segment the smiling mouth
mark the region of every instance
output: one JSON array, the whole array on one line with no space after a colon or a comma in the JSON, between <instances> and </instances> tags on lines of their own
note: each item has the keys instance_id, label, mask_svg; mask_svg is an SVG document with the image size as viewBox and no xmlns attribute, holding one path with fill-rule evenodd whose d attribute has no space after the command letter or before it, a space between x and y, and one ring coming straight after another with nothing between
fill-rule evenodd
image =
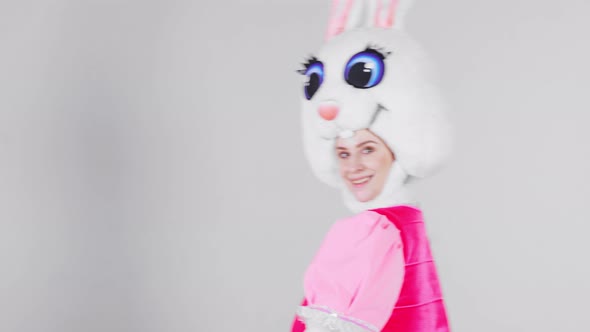
<instances>
[{"instance_id":1,"label":"smiling mouth","mask_svg":"<svg viewBox=\"0 0 590 332\"><path fill-rule=\"evenodd\" d=\"M373 125L376 120L378 116L381 111L387 111L387 107L386 109L383 105L380 104L377 104L377 108L372 117L369 124L368 124L367 128L369 128Z\"/></svg>"},{"instance_id":2,"label":"smiling mouth","mask_svg":"<svg viewBox=\"0 0 590 332\"><path fill-rule=\"evenodd\" d=\"M365 177L353 180L349 180L352 185L356 188L360 188L362 187L369 182L372 178L372 176L367 176Z\"/></svg>"},{"instance_id":3,"label":"smiling mouth","mask_svg":"<svg viewBox=\"0 0 590 332\"><path fill-rule=\"evenodd\" d=\"M370 129L373 125L377 119L379 114L383 111L389 111L382 104L377 104L376 108L368 122L366 126L361 128L353 129L349 129L341 127L336 123L333 124L336 126L336 137L344 138L348 138L354 136L354 131L362 129ZM321 136L323 139L330 140L334 139L334 137L329 137Z\"/></svg>"}]
</instances>

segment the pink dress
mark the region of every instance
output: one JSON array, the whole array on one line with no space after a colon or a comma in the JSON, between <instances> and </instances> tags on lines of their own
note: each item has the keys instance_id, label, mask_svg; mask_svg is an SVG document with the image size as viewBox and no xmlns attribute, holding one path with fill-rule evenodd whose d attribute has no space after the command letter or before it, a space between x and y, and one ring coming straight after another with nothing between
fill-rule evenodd
<instances>
[{"instance_id":1,"label":"pink dress","mask_svg":"<svg viewBox=\"0 0 590 332\"><path fill-rule=\"evenodd\" d=\"M367 211L335 223L326 236L319 250L306 271L304 283L305 297L298 314L305 322L314 321L319 324L333 328L354 331L415 332L448 332L449 330L439 282L420 210L409 206L395 206ZM301 332L305 330L305 324L296 318L291 332Z\"/></svg>"}]
</instances>

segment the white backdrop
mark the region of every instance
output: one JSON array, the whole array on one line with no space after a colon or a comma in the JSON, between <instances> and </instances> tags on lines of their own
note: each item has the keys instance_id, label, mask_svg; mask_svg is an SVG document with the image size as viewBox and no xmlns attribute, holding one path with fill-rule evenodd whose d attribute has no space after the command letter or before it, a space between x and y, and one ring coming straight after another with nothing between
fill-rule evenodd
<instances>
[{"instance_id":1,"label":"white backdrop","mask_svg":"<svg viewBox=\"0 0 590 332\"><path fill-rule=\"evenodd\" d=\"M302 275L330 223L348 214L336 192L322 185L311 175L303 156L299 129L299 63L321 45L330 1L230 1L48 0L44 1L0 1L0 331L21 332L120 331L165 332L287 331L302 294ZM585 299L590 297L587 235L590 157L587 143L590 139L587 90L590 85L589 2L580 0L555 1L511 0L488 2L461 0L418 0L407 20L408 31L424 44L437 64L456 128L456 154L442 173L417 185L440 274L453 332L583 331L590 323Z\"/></svg>"}]
</instances>

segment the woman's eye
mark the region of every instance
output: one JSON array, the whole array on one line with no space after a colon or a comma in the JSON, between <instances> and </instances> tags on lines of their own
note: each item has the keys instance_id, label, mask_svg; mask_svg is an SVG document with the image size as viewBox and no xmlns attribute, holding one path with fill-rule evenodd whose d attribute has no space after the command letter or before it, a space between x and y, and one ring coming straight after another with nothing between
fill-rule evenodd
<instances>
[{"instance_id":1,"label":"woman's eye","mask_svg":"<svg viewBox=\"0 0 590 332\"><path fill-rule=\"evenodd\" d=\"M348 157L350 155L346 152L340 152L338 155L340 159L344 159Z\"/></svg>"},{"instance_id":2,"label":"woman's eye","mask_svg":"<svg viewBox=\"0 0 590 332\"><path fill-rule=\"evenodd\" d=\"M306 99L309 100L313 97L323 82L324 78L324 71L322 62L317 61L313 63L309 66L305 72L306 82L304 87L304 91Z\"/></svg>"},{"instance_id":3,"label":"woman's eye","mask_svg":"<svg viewBox=\"0 0 590 332\"><path fill-rule=\"evenodd\" d=\"M374 150L374 149L370 147L367 147L363 149L363 151L362 149L363 153L367 154L373 152Z\"/></svg>"},{"instance_id":4,"label":"woman's eye","mask_svg":"<svg viewBox=\"0 0 590 332\"><path fill-rule=\"evenodd\" d=\"M383 78L385 69L384 56L376 50L368 49L354 55L346 64L344 76L346 82L356 88L365 89L373 87L379 84Z\"/></svg>"}]
</instances>

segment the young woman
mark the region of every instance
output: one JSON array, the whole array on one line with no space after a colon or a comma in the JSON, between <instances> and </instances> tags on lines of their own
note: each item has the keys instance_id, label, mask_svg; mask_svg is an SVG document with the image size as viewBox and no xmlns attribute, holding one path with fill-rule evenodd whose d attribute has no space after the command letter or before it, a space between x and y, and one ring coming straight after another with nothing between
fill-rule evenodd
<instances>
[{"instance_id":1,"label":"young woman","mask_svg":"<svg viewBox=\"0 0 590 332\"><path fill-rule=\"evenodd\" d=\"M305 297L292 328L293 332L357 332L375 331L398 332L448 332L449 328L439 283L420 210L405 186L410 179L425 177L438 168L447 154L449 137L448 130L436 88L430 81L429 71L420 47L401 30L401 19L406 10L404 1L360 0L335 1L328 30L327 42L317 55L308 59L301 71L304 78L303 121L304 147L314 173L320 180L341 189L346 205L356 214L333 224L305 274L304 285Z\"/></svg>"}]
</instances>

